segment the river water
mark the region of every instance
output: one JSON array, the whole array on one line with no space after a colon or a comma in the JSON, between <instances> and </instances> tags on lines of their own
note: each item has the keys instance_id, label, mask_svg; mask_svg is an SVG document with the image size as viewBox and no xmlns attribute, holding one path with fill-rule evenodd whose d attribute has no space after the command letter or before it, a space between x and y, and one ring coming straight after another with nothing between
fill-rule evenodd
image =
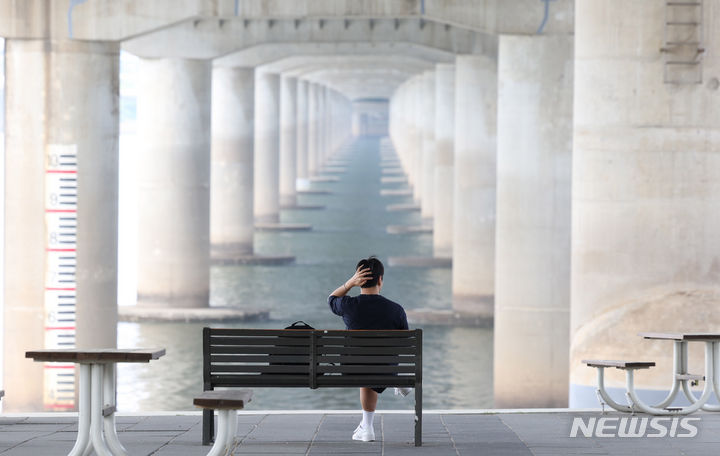
<instances>
[{"instance_id":1,"label":"river water","mask_svg":"<svg viewBox=\"0 0 720 456\"><path fill-rule=\"evenodd\" d=\"M412 202L409 196L380 196L380 188L403 188L403 184L381 184L380 150L392 153L387 139L362 138L349 145L338 155L349 164L338 182L312 183L312 189L329 190L331 194L299 195L299 204L325 204L325 210L286 210L281 213L281 221L312 224L312 231L286 232L256 232L255 237L256 254L291 254L296 256L296 263L282 266L213 266L211 272L211 306L270 309L271 321L228 325L233 327L282 328L297 320L303 320L316 328L345 329L342 320L330 312L326 301L328 294L350 277L358 259L375 254L387 264L382 294L409 309L424 308L449 309L451 299L451 270L389 267L386 260L391 256L431 256L433 235L393 235L385 233L388 224L421 224L419 212L388 212L387 204ZM147 365L120 365L118 372L118 404L121 411L189 410L193 394L202 390L201 324L173 323L119 323L117 344L122 347L165 347L168 355ZM492 330L424 325L424 409L488 408L492 406ZM357 389L268 388L256 390L248 409L358 409ZM412 397L400 398L389 390L381 396L379 407L387 409L408 409L413 407ZM123 225L123 211L121 207L121 229Z\"/></svg>"}]
</instances>

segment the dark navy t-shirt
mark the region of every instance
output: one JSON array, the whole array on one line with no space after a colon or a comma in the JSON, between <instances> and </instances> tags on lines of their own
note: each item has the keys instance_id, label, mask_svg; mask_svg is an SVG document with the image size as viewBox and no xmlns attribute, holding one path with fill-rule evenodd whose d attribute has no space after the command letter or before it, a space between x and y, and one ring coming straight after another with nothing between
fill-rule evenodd
<instances>
[{"instance_id":1,"label":"dark navy t-shirt","mask_svg":"<svg viewBox=\"0 0 720 456\"><path fill-rule=\"evenodd\" d=\"M333 313L342 317L347 329L359 329L372 330L393 329L408 330L408 325L404 309L398 304L380 295L366 295L362 294L354 297L348 296L339 297L330 295L328 299L328 303Z\"/></svg>"}]
</instances>

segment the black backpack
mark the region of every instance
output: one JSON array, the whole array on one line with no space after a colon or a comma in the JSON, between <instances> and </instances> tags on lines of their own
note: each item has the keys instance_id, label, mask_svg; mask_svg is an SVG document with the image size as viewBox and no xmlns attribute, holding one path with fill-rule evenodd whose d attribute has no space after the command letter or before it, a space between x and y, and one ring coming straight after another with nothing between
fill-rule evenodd
<instances>
[{"instance_id":1,"label":"black backpack","mask_svg":"<svg viewBox=\"0 0 720 456\"><path fill-rule=\"evenodd\" d=\"M303 321L297 321L288 326L283 329L294 329L309 330L316 329Z\"/></svg>"}]
</instances>

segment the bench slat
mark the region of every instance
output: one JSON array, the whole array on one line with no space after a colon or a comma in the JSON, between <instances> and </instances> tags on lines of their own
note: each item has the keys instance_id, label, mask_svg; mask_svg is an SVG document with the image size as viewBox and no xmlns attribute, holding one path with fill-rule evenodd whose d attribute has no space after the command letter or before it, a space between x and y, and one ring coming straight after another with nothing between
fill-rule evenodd
<instances>
[{"instance_id":1,"label":"bench slat","mask_svg":"<svg viewBox=\"0 0 720 456\"><path fill-rule=\"evenodd\" d=\"M264 347L260 346L209 346L209 354L235 354L239 353L246 354L299 355L309 356L310 351L309 346L301 347L302 346L284 347L272 347L268 346Z\"/></svg>"},{"instance_id":2,"label":"bench slat","mask_svg":"<svg viewBox=\"0 0 720 456\"><path fill-rule=\"evenodd\" d=\"M214 386L238 386L243 387L247 386L264 387L308 387L308 379L307 375L302 376L294 375L285 375L279 374L275 375L262 374L258 375L212 375L210 379Z\"/></svg>"},{"instance_id":3,"label":"bench slat","mask_svg":"<svg viewBox=\"0 0 720 456\"><path fill-rule=\"evenodd\" d=\"M351 355L417 355L418 351L417 347L351 347L329 346L322 346L317 348L317 353L320 355L332 354Z\"/></svg>"},{"instance_id":4,"label":"bench slat","mask_svg":"<svg viewBox=\"0 0 720 456\"><path fill-rule=\"evenodd\" d=\"M415 373L415 366L392 366L370 365L337 365L335 366L321 365L317 367L317 372L322 373L337 373L360 374L364 373L371 374L381 374L388 373L386 374L399 373Z\"/></svg>"},{"instance_id":5,"label":"bench slat","mask_svg":"<svg viewBox=\"0 0 720 456\"><path fill-rule=\"evenodd\" d=\"M609 360L582 360L582 362L586 364L590 367L615 367L621 369L627 369L631 368L635 369L642 368L649 368L655 366L655 362L635 361Z\"/></svg>"},{"instance_id":6,"label":"bench slat","mask_svg":"<svg viewBox=\"0 0 720 456\"><path fill-rule=\"evenodd\" d=\"M335 345L349 347L396 347L400 346L407 347L412 347L417 345L417 340L414 338L382 338L360 337L330 338L320 335L317 339L317 346L330 346Z\"/></svg>"},{"instance_id":7,"label":"bench slat","mask_svg":"<svg viewBox=\"0 0 720 456\"><path fill-rule=\"evenodd\" d=\"M321 355L317 357L319 363L368 363L372 364L381 363L398 363L415 364L416 357L412 356L402 356L380 355L381 356L371 355L366 356L360 355L349 356L343 355Z\"/></svg>"},{"instance_id":8,"label":"bench slat","mask_svg":"<svg viewBox=\"0 0 720 456\"><path fill-rule=\"evenodd\" d=\"M380 336L387 338L415 338L416 334L414 330L324 330L318 335L321 337L376 337Z\"/></svg>"},{"instance_id":9,"label":"bench slat","mask_svg":"<svg viewBox=\"0 0 720 456\"><path fill-rule=\"evenodd\" d=\"M309 363L309 355L266 355L262 354L254 355L241 355L228 354L224 355L210 355L210 363L236 362L257 363Z\"/></svg>"},{"instance_id":10,"label":"bench slat","mask_svg":"<svg viewBox=\"0 0 720 456\"><path fill-rule=\"evenodd\" d=\"M299 365L248 365L222 365L212 364L211 369L213 373L267 373L290 374L307 374L309 371L309 364Z\"/></svg>"},{"instance_id":11,"label":"bench slat","mask_svg":"<svg viewBox=\"0 0 720 456\"><path fill-rule=\"evenodd\" d=\"M242 329L242 336L257 336L280 337L285 336L296 337L294 336L309 337L311 330L295 329L291 330L281 329ZM239 329L227 328L212 328L211 337L228 336L237 337Z\"/></svg>"},{"instance_id":12,"label":"bench slat","mask_svg":"<svg viewBox=\"0 0 720 456\"><path fill-rule=\"evenodd\" d=\"M236 346L249 345L254 346L258 345L279 346L286 346L309 345L309 337L211 337L211 346Z\"/></svg>"},{"instance_id":13,"label":"bench slat","mask_svg":"<svg viewBox=\"0 0 720 456\"><path fill-rule=\"evenodd\" d=\"M340 387L349 387L353 386L362 387L390 387L413 386L416 380L414 376L401 376L387 375L383 376L371 375L328 375L317 377L317 387L329 387L333 386Z\"/></svg>"}]
</instances>

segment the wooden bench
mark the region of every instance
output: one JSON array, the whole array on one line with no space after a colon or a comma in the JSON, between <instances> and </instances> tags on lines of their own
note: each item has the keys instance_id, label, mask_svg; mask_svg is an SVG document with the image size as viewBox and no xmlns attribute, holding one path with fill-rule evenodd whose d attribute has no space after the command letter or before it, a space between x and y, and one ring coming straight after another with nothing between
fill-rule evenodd
<instances>
[{"instance_id":1,"label":"wooden bench","mask_svg":"<svg viewBox=\"0 0 720 456\"><path fill-rule=\"evenodd\" d=\"M212 414L214 410L218 410L218 435L216 436L214 444L207 456L215 456L224 455L232 450L235 440L237 429L237 411L243 409L246 403L250 401L252 396L252 390L222 390L220 391L205 391L193 400L194 405L208 411Z\"/></svg>"},{"instance_id":2,"label":"wooden bench","mask_svg":"<svg viewBox=\"0 0 720 456\"><path fill-rule=\"evenodd\" d=\"M209 391L219 387L290 387L303 388L392 387L415 387L415 446L422 446L422 330L272 330L203 328L203 368L204 390ZM213 415L211 410L203 410L203 445L209 445L213 435Z\"/></svg>"}]
</instances>

